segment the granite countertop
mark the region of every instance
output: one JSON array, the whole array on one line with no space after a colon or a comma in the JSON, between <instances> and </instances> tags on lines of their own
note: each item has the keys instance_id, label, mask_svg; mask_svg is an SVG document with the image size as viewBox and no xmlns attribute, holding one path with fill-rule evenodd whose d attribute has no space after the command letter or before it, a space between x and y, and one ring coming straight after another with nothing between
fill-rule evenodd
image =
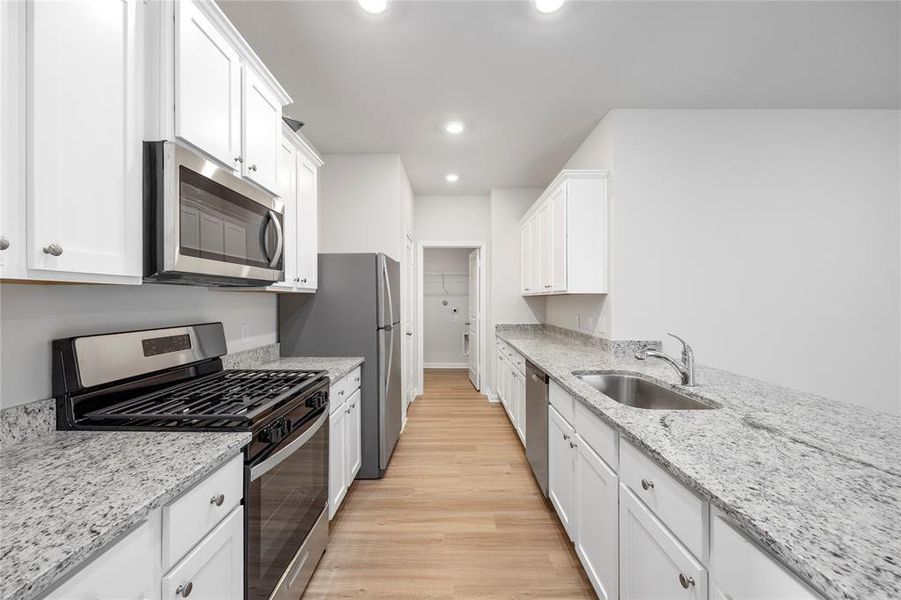
<instances>
[{"instance_id":1,"label":"granite countertop","mask_svg":"<svg viewBox=\"0 0 901 600\"><path fill-rule=\"evenodd\" d=\"M99 550L127 532L154 510L176 497L235 455L250 441L250 433L140 432L53 432L35 440L4 448L0 455L0 598L22 600L38 596L89 559Z\"/></svg>"},{"instance_id":2,"label":"granite countertop","mask_svg":"<svg viewBox=\"0 0 901 600\"><path fill-rule=\"evenodd\" d=\"M614 354L593 345L537 329L498 326L497 335L539 367L567 391L702 498L724 512L743 531L828 599L901 599L901 418L704 366L697 366L698 387L690 389L677 385L679 377L671 367L658 360L639 361L627 354ZM571 373L585 370L639 374L691 396L721 404L721 409L698 411L643 410L619 404L579 380Z\"/></svg>"},{"instance_id":3,"label":"granite countertop","mask_svg":"<svg viewBox=\"0 0 901 600\"><path fill-rule=\"evenodd\" d=\"M262 364L253 368L266 369L276 369L323 370L327 371L331 382L337 381L365 362L363 357L283 357Z\"/></svg>"}]
</instances>

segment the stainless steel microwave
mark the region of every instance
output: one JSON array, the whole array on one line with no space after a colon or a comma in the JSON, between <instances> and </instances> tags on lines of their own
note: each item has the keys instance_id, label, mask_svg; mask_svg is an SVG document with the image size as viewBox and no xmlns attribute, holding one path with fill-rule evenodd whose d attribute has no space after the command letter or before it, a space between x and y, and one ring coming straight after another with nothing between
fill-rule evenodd
<instances>
[{"instance_id":1,"label":"stainless steel microwave","mask_svg":"<svg viewBox=\"0 0 901 600\"><path fill-rule=\"evenodd\" d=\"M282 279L284 267L284 206L282 202L186 147L168 141L144 142L144 280L150 282L186 284L190 285L251 286L267 285Z\"/></svg>"}]
</instances>

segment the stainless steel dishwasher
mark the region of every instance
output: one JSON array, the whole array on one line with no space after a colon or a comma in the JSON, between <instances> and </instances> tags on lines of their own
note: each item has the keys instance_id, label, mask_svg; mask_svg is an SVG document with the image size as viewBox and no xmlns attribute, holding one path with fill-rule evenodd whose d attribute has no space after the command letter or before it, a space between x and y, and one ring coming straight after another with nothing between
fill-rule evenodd
<instances>
[{"instance_id":1,"label":"stainless steel dishwasher","mask_svg":"<svg viewBox=\"0 0 901 600\"><path fill-rule=\"evenodd\" d=\"M525 408L526 454L534 475L545 497L548 495L548 378L546 374L533 364L527 361L526 366L526 404Z\"/></svg>"}]
</instances>

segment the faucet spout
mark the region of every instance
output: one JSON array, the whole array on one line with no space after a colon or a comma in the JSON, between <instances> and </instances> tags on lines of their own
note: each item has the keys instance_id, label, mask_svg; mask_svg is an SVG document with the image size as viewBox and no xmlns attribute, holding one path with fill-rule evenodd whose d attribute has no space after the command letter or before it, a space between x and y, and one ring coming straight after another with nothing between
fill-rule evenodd
<instances>
[{"instance_id":1,"label":"faucet spout","mask_svg":"<svg viewBox=\"0 0 901 600\"><path fill-rule=\"evenodd\" d=\"M685 340L673 334L667 334L677 339L683 344L682 357L682 363L667 354L648 347L645 347L635 354L636 360L645 360L648 358L657 358L664 361L672 367L679 373L682 385L691 387L696 386L694 354L692 349Z\"/></svg>"}]
</instances>

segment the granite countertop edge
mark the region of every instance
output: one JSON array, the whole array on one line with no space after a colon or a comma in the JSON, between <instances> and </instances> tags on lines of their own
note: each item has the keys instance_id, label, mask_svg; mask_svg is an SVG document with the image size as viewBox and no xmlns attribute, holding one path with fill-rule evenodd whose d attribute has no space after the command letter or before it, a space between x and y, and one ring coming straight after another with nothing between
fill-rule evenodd
<instances>
[{"instance_id":1,"label":"granite countertop edge","mask_svg":"<svg viewBox=\"0 0 901 600\"><path fill-rule=\"evenodd\" d=\"M232 443L222 451L207 461L202 467L191 472L187 477L180 479L148 501L137 508L126 518L122 519L86 544L70 552L67 557L57 563L49 563L41 571L29 574L30 581L24 581L15 588L4 592L3 599L28 600L42 596L99 555L101 551L123 538L151 513L182 494L238 454L252 440L249 432L238 440Z\"/></svg>"},{"instance_id":2,"label":"granite countertop edge","mask_svg":"<svg viewBox=\"0 0 901 600\"><path fill-rule=\"evenodd\" d=\"M525 358L540 368L558 385L627 440L701 499L706 501L726 515L734 525L818 593L829 600L852 600L855 596L850 595L826 575L812 568L809 562L798 559L792 551L773 537L763 528L758 525L753 517L717 494L669 460L656 448L638 433L610 415L584 392L576 388L565 379L569 372L559 373L557 367L530 353L517 339L517 329L505 330L499 327L495 332L496 336L511 346ZM618 368L597 368L597 372L638 376L718 407L719 402L638 369ZM548 341L570 343L575 351L583 346L579 342L559 338L551 333L544 333ZM734 377L749 380L754 379L734 374ZM541 341L533 338L525 341L534 342ZM585 347L586 354L593 350Z\"/></svg>"},{"instance_id":3,"label":"granite countertop edge","mask_svg":"<svg viewBox=\"0 0 901 600\"><path fill-rule=\"evenodd\" d=\"M364 364L366 358L360 357L282 357L259 364L254 368L263 369L299 369L324 370L328 372L329 379L333 383L341 379L358 367Z\"/></svg>"}]
</instances>

